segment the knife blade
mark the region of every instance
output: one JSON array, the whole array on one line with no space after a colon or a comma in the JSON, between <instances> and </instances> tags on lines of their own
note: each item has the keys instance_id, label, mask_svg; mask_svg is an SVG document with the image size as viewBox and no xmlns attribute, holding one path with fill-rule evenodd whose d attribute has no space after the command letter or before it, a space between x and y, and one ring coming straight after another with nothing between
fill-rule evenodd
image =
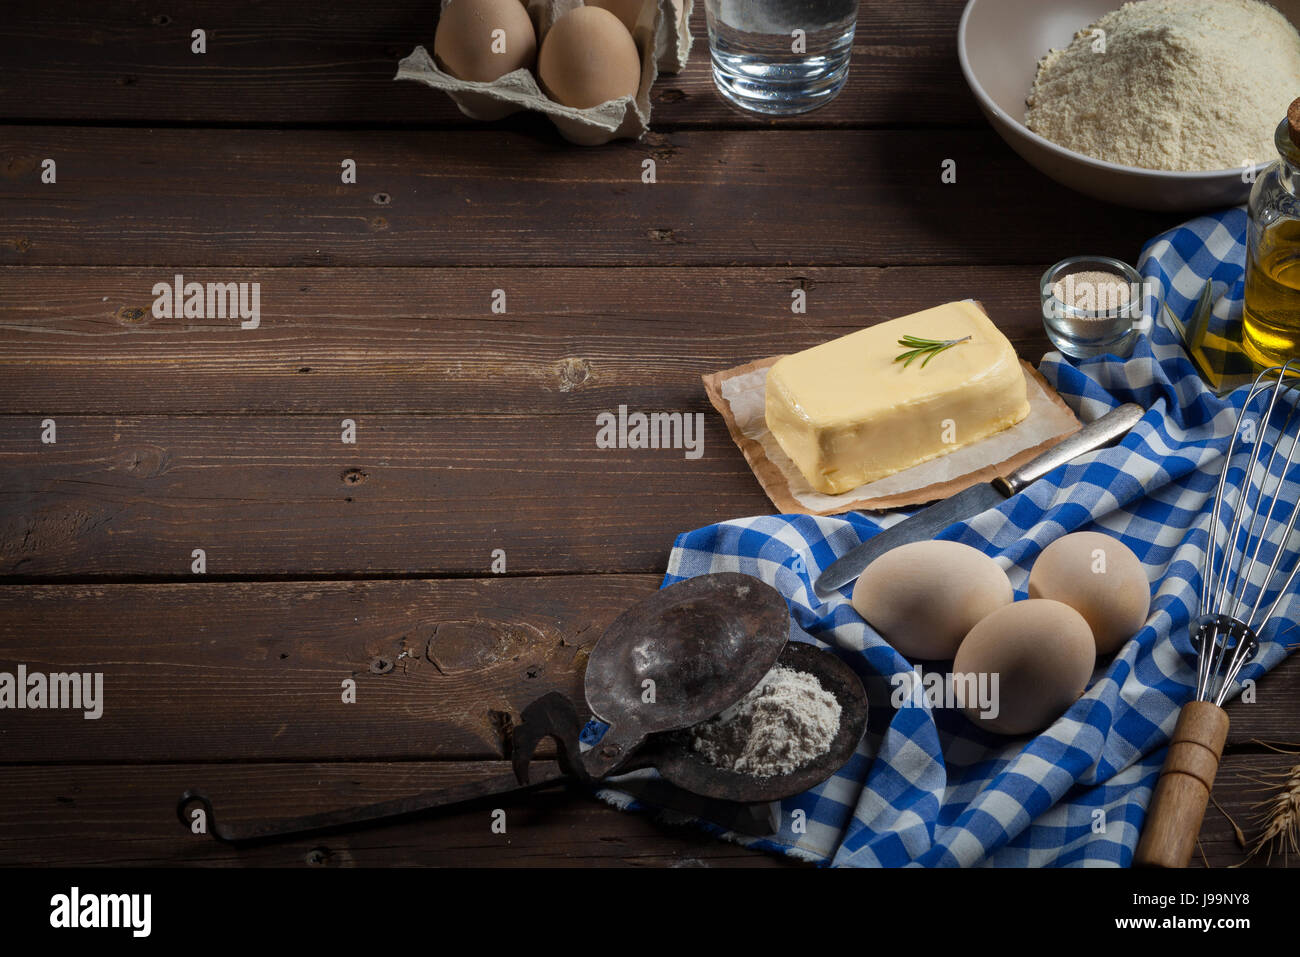
<instances>
[{"instance_id":1,"label":"knife blade","mask_svg":"<svg viewBox=\"0 0 1300 957\"><path fill-rule=\"evenodd\" d=\"M1141 406L1129 402L1112 410L1014 471L989 483L980 483L926 508L855 547L824 570L814 584L815 592L822 597L828 597L859 576L869 564L886 551L903 544L931 539L951 525L998 505L1059 466L1067 463L1081 455L1107 446L1119 440L1133 428L1145 413Z\"/></svg>"}]
</instances>

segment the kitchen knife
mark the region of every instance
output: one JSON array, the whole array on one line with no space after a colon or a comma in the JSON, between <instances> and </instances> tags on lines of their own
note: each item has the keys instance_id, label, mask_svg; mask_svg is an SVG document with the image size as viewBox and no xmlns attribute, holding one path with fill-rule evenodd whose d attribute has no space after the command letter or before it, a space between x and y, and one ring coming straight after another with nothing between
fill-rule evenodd
<instances>
[{"instance_id":1,"label":"kitchen knife","mask_svg":"<svg viewBox=\"0 0 1300 957\"><path fill-rule=\"evenodd\" d=\"M1000 504L1049 472L1083 454L1109 445L1119 440L1139 422L1145 412L1140 406L1131 403L1117 407L1005 477L999 477L990 483L980 483L928 507L899 523L879 533L841 557L822 573L815 583L815 592L822 597L827 597L858 577L876 557L899 545L930 539L949 526Z\"/></svg>"}]
</instances>

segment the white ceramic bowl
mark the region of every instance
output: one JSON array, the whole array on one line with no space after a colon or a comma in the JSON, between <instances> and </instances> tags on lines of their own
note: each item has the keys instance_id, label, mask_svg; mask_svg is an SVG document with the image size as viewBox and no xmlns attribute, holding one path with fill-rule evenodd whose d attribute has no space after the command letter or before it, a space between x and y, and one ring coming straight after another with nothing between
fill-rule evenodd
<instances>
[{"instance_id":1,"label":"white ceramic bowl","mask_svg":"<svg viewBox=\"0 0 1300 957\"><path fill-rule=\"evenodd\" d=\"M962 71L980 106L1002 138L1029 163L1053 179L1086 195L1129 207L1162 211L1187 211L1240 204L1247 200L1252 184L1243 178L1243 168L1210 172L1166 172L1119 165L1095 159L1053 143L1029 130L1023 123L1026 98L1032 87L1039 59L1051 49L1067 46L1075 34L1121 4L1118 0L969 0L960 22L958 46ZM1300 23L1300 0L1271 0L1276 7L1294 23ZM1277 158L1263 157L1257 171Z\"/></svg>"}]
</instances>

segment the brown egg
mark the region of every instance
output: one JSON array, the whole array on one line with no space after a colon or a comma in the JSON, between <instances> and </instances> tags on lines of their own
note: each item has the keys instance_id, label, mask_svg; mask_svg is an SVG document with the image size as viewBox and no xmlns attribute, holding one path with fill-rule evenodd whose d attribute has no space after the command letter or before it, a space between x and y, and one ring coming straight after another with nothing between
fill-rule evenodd
<instances>
[{"instance_id":1,"label":"brown egg","mask_svg":"<svg viewBox=\"0 0 1300 957\"><path fill-rule=\"evenodd\" d=\"M536 34L526 9L516 0L453 0L441 13L435 36L434 53L440 66L447 72L461 79L477 82L491 82L517 69L533 67L537 52Z\"/></svg>"},{"instance_id":2,"label":"brown egg","mask_svg":"<svg viewBox=\"0 0 1300 957\"><path fill-rule=\"evenodd\" d=\"M869 565L854 587L852 606L902 655L916 659L951 659L967 634L981 619L1013 601L1013 589L1004 571L994 560L968 545L947 541L922 541L899 546L884 553Z\"/></svg>"},{"instance_id":3,"label":"brown egg","mask_svg":"<svg viewBox=\"0 0 1300 957\"><path fill-rule=\"evenodd\" d=\"M1032 567L1028 587L1030 597L1051 599L1065 603L1081 614L1091 628L1099 657L1116 651L1144 626L1150 608L1150 584L1141 563L1134 553L1120 541L1100 532L1078 532L1061 537L1043 551Z\"/></svg>"},{"instance_id":4,"label":"brown egg","mask_svg":"<svg viewBox=\"0 0 1300 957\"><path fill-rule=\"evenodd\" d=\"M987 676L993 704L985 711L970 701L963 707L968 717L982 728L1005 735L1025 735L1044 729L1068 709L1085 689L1095 665L1096 653L1091 631L1082 616L1064 603L1042 599L1030 599L1005 606L979 622L961 644L953 664L954 681L972 683L962 675Z\"/></svg>"},{"instance_id":5,"label":"brown egg","mask_svg":"<svg viewBox=\"0 0 1300 957\"><path fill-rule=\"evenodd\" d=\"M538 74L543 88L550 98L564 105L576 108L589 108L609 101L636 94L640 84L641 66L638 52L629 32L612 12L596 7L582 6L569 11L556 21L543 40L538 63Z\"/></svg>"},{"instance_id":6,"label":"brown egg","mask_svg":"<svg viewBox=\"0 0 1300 957\"><path fill-rule=\"evenodd\" d=\"M634 29L645 3L645 0L592 0L586 5L605 9L616 15L631 34Z\"/></svg>"}]
</instances>

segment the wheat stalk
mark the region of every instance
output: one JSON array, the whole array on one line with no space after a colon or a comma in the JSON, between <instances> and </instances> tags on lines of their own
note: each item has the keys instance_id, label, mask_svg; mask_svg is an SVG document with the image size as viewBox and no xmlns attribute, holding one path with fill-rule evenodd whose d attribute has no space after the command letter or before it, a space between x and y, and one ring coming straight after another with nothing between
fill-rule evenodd
<instances>
[{"instance_id":1,"label":"wheat stalk","mask_svg":"<svg viewBox=\"0 0 1300 957\"><path fill-rule=\"evenodd\" d=\"M1288 770L1273 772L1260 772L1253 780L1275 793L1254 805L1258 810L1253 820L1261 830L1246 858L1248 861L1267 848L1266 864L1270 862L1274 851L1281 847L1285 862L1289 863L1289 855L1294 852L1300 855L1300 763ZM1259 742L1280 754L1299 755L1300 751L1287 750Z\"/></svg>"}]
</instances>

